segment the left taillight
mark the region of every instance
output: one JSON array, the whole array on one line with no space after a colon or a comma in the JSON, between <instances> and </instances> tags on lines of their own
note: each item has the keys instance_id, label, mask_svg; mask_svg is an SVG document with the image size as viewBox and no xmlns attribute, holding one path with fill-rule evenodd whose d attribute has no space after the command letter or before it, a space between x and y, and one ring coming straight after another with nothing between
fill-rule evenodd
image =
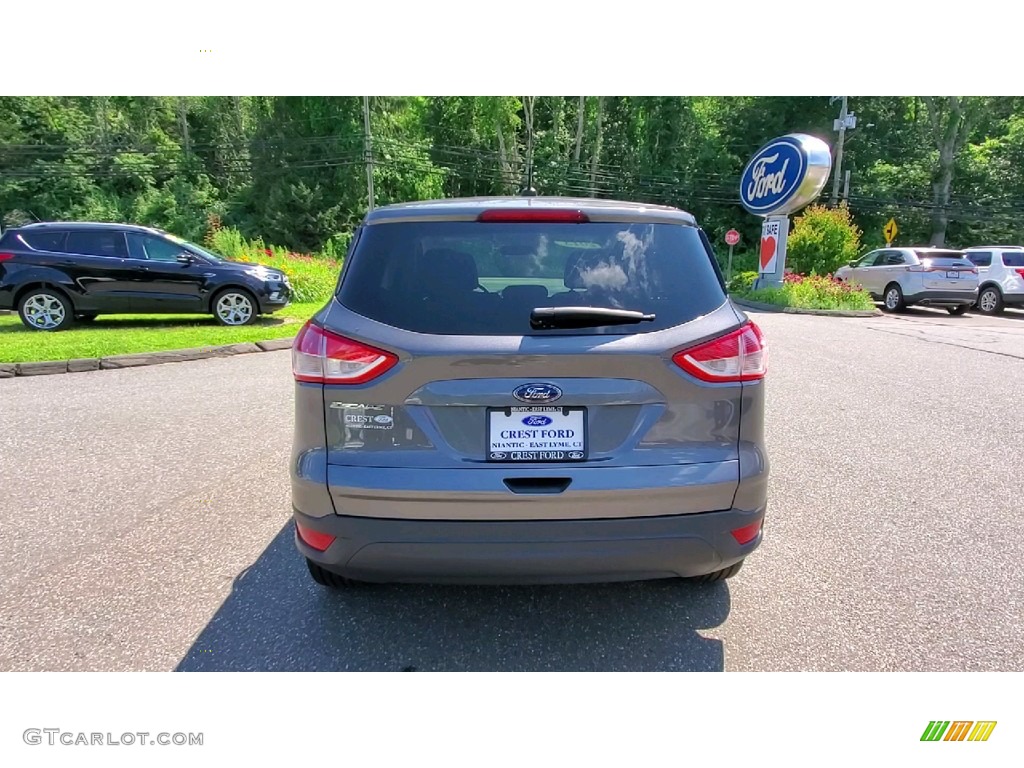
<instances>
[{"instance_id":1,"label":"left taillight","mask_svg":"<svg viewBox=\"0 0 1024 768\"><path fill-rule=\"evenodd\" d=\"M10 260L14 258L14 253L0 253L0 262Z\"/></svg>"},{"instance_id":2,"label":"left taillight","mask_svg":"<svg viewBox=\"0 0 1024 768\"><path fill-rule=\"evenodd\" d=\"M753 381L763 379L767 368L767 351L762 332L756 324L749 321L738 329L694 347L677 352L673 357L674 363L684 370L702 381L718 383Z\"/></svg>"},{"instance_id":3,"label":"left taillight","mask_svg":"<svg viewBox=\"0 0 1024 768\"><path fill-rule=\"evenodd\" d=\"M398 358L393 354L329 332L308 321L296 336L292 349L292 361L293 375L296 381L329 384L363 384L378 377L397 364Z\"/></svg>"}]
</instances>

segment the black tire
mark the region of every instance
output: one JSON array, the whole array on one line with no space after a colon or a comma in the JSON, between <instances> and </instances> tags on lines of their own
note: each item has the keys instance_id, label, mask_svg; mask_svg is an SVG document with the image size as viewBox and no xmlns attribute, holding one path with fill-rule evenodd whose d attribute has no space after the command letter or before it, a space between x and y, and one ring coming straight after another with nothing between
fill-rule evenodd
<instances>
[{"instance_id":1,"label":"black tire","mask_svg":"<svg viewBox=\"0 0 1024 768\"><path fill-rule=\"evenodd\" d=\"M19 315L24 325L32 330L47 331L58 331L67 329L74 324L75 318L73 305L69 298L59 290L47 288L31 290L19 299L18 306Z\"/></svg>"},{"instance_id":2,"label":"black tire","mask_svg":"<svg viewBox=\"0 0 1024 768\"><path fill-rule=\"evenodd\" d=\"M219 324L231 327L240 327L254 323L259 316L259 305L254 295L249 291L243 288L229 287L218 292L212 299L210 308L214 317ZM232 322L222 315L227 314L221 311L220 302L231 295L249 302L249 308L248 315L239 321Z\"/></svg>"},{"instance_id":3,"label":"black tire","mask_svg":"<svg viewBox=\"0 0 1024 768\"><path fill-rule=\"evenodd\" d=\"M999 289L995 286L989 285L981 289L976 305L980 313L987 315L996 315L1002 313L1005 308L1002 295Z\"/></svg>"},{"instance_id":4,"label":"black tire","mask_svg":"<svg viewBox=\"0 0 1024 768\"><path fill-rule=\"evenodd\" d=\"M947 307L947 311L952 315L957 316L964 315L967 311L970 305L959 305L955 307Z\"/></svg>"},{"instance_id":5,"label":"black tire","mask_svg":"<svg viewBox=\"0 0 1024 768\"><path fill-rule=\"evenodd\" d=\"M736 575L742 568L744 560L741 560L726 568L707 574L692 578L691 581L699 583L709 583L716 582L728 579Z\"/></svg>"},{"instance_id":6,"label":"black tire","mask_svg":"<svg viewBox=\"0 0 1024 768\"><path fill-rule=\"evenodd\" d=\"M903 312L906 308L906 304L903 296L901 287L896 283L891 283L886 286L882 299L883 310L889 312Z\"/></svg>"},{"instance_id":7,"label":"black tire","mask_svg":"<svg viewBox=\"0 0 1024 768\"><path fill-rule=\"evenodd\" d=\"M336 589L340 589L353 586L358 583L323 568L308 558L306 558L307 566L312 579L319 585Z\"/></svg>"},{"instance_id":8,"label":"black tire","mask_svg":"<svg viewBox=\"0 0 1024 768\"><path fill-rule=\"evenodd\" d=\"M84 313L75 313L75 320L78 322L90 322L94 320L98 317L98 313L92 312L88 312Z\"/></svg>"}]
</instances>

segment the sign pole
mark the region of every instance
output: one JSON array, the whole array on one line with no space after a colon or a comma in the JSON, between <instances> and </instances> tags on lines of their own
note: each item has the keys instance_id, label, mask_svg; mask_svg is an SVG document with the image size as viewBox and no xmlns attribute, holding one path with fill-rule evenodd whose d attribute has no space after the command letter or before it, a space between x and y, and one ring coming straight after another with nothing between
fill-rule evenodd
<instances>
[{"instance_id":1,"label":"sign pole","mask_svg":"<svg viewBox=\"0 0 1024 768\"><path fill-rule=\"evenodd\" d=\"M728 273L727 283L731 282L732 274L733 250L734 246L730 244L729 248L728 267L727 275Z\"/></svg>"}]
</instances>

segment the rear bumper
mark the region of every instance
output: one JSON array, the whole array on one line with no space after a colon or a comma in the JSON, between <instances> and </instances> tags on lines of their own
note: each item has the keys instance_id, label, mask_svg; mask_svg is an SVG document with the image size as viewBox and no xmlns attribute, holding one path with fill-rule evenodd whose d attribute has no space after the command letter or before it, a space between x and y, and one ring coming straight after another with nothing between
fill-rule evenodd
<instances>
[{"instance_id":1,"label":"rear bumper","mask_svg":"<svg viewBox=\"0 0 1024 768\"><path fill-rule=\"evenodd\" d=\"M0 283L0 310L12 310L16 309L14 302L14 295L15 291L14 286Z\"/></svg>"},{"instance_id":2,"label":"rear bumper","mask_svg":"<svg viewBox=\"0 0 1024 768\"><path fill-rule=\"evenodd\" d=\"M746 557L760 545L762 533L741 546L730 531L763 521L765 507L753 511L731 510L659 517L592 520L460 521L395 520L344 516L310 517L294 510L294 518L305 527L337 537L324 553L307 546L296 534L295 541L300 553L328 570L356 580L371 581L496 584L603 582L697 576L720 570Z\"/></svg>"},{"instance_id":3,"label":"rear bumper","mask_svg":"<svg viewBox=\"0 0 1024 768\"><path fill-rule=\"evenodd\" d=\"M966 304L970 305L977 301L978 293L977 288L970 290L957 291L935 290L925 290L904 296L905 303L914 304L948 306L954 306Z\"/></svg>"}]
</instances>

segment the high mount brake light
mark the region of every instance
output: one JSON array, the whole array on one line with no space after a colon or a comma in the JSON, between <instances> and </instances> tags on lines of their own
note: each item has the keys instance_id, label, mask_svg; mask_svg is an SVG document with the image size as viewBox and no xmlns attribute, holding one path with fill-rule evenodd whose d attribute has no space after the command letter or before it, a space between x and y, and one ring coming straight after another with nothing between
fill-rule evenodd
<instances>
[{"instance_id":1,"label":"high mount brake light","mask_svg":"<svg viewBox=\"0 0 1024 768\"><path fill-rule=\"evenodd\" d=\"M476 219L480 222L503 223L529 223L533 222L550 223L589 223L589 218L583 211L568 209L533 208L523 209L499 209L486 210L480 213Z\"/></svg>"},{"instance_id":2,"label":"high mount brake light","mask_svg":"<svg viewBox=\"0 0 1024 768\"><path fill-rule=\"evenodd\" d=\"M767 352L762 333L756 324L749 321L738 329L694 347L676 353L673 357L673 362L685 371L703 381L716 383L753 381L763 379L767 369Z\"/></svg>"},{"instance_id":3,"label":"high mount brake light","mask_svg":"<svg viewBox=\"0 0 1024 768\"><path fill-rule=\"evenodd\" d=\"M307 321L296 337L292 349L293 376L297 381L328 384L361 384L375 379L397 364L398 358L393 354L329 332Z\"/></svg>"}]
</instances>

